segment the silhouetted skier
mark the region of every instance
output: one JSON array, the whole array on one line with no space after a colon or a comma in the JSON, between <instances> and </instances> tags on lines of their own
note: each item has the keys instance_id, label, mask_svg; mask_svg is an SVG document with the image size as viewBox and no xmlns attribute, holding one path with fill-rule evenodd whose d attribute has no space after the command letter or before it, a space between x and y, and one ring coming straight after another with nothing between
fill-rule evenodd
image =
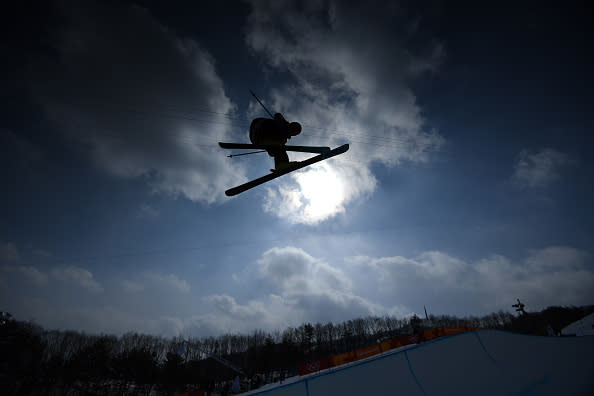
<instances>
[{"instance_id":1,"label":"silhouetted skier","mask_svg":"<svg viewBox=\"0 0 594 396\"><path fill-rule=\"evenodd\" d=\"M267 149L268 154L274 158L275 164L275 170L280 170L285 168L295 162L289 162L289 158L287 153L283 146L285 145L288 139L301 133L301 125L297 122L293 122L289 123L280 113L276 113L273 119L267 118L257 118L253 120L250 126L250 139L253 144L264 145L277 145L278 147Z\"/></svg>"}]
</instances>

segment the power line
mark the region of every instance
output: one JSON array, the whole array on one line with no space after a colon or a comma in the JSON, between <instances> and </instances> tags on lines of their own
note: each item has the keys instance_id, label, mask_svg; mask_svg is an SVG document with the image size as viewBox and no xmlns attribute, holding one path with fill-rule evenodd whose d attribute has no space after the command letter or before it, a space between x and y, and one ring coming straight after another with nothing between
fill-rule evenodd
<instances>
[{"instance_id":1,"label":"power line","mask_svg":"<svg viewBox=\"0 0 594 396\"><path fill-rule=\"evenodd\" d=\"M108 107L114 107L119 110L125 112L140 114L147 116L181 119L199 123L208 123L212 124L236 127L249 128L249 120L245 117L238 117L230 114L195 108L196 111L220 116L229 119L229 123L224 121L199 118L185 114L177 114L167 113L160 111L151 111L128 107L116 106L109 104ZM396 147L395 144L400 144L407 145L412 143L411 139L407 139L403 137L394 137L363 134L352 131L348 131L319 127L307 124L303 124L305 127L321 131L326 131L333 135L349 136L358 140L352 140L352 142L361 144L385 147L386 146ZM326 137L326 135L311 133L304 133L302 136ZM436 148L432 148L426 147L421 150L427 152L436 151L440 151ZM377 141L370 140L370 138Z\"/></svg>"},{"instance_id":2,"label":"power line","mask_svg":"<svg viewBox=\"0 0 594 396\"><path fill-rule=\"evenodd\" d=\"M381 149L372 153L368 156L353 155L352 150L345 154L352 159L338 158L338 161L361 164L362 162L371 161L386 162L386 160L381 158L382 154L387 155L393 155L396 151L400 151L402 147L395 145L374 143L357 140L351 140L350 143L355 143L380 147ZM215 153L221 150L218 145L218 139L211 137L199 137L202 143L198 143L190 137L182 136L177 137L178 141L186 142L193 146L201 147ZM231 125L225 122L222 123L212 120L205 121L200 119L186 117L198 123L205 122L223 125L236 128L240 126L237 125ZM424 147L417 150L417 153L421 154L435 152L439 150ZM72 127L82 127L82 125L77 124L75 119L71 124L66 121L59 121L60 124ZM305 133L302 136L324 137L324 135ZM414 166L410 164L411 160L405 167L414 168L427 168L424 166ZM107 132L107 129L101 129L95 128L93 129ZM134 111L135 114L145 114L147 113ZM174 115L167 115L167 117L177 117ZM82 121L77 122L82 123ZM159 115L153 114L150 115Z\"/></svg>"}]
</instances>

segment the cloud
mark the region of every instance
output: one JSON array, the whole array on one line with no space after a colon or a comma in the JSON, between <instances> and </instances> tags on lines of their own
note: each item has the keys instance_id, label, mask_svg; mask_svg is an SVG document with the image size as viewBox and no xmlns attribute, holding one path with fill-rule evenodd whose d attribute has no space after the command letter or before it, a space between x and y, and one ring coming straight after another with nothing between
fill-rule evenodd
<instances>
[{"instance_id":1,"label":"cloud","mask_svg":"<svg viewBox=\"0 0 594 396\"><path fill-rule=\"evenodd\" d=\"M339 270L322 261L315 259L303 250L298 248L289 246L282 248L273 248L265 252L257 262L257 265L260 276L269 282L279 290L290 293L327 290L345 291L349 289L351 284L350 280Z\"/></svg>"},{"instance_id":2,"label":"cloud","mask_svg":"<svg viewBox=\"0 0 594 396\"><path fill-rule=\"evenodd\" d=\"M124 291L131 293L137 293L145 291L149 291L154 292L158 289L166 290L167 292L176 291L182 293L190 293L191 288L187 281L179 278L176 274L167 274L149 271L141 274L134 280L124 280L121 285Z\"/></svg>"},{"instance_id":3,"label":"cloud","mask_svg":"<svg viewBox=\"0 0 594 396\"><path fill-rule=\"evenodd\" d=\"M308 278L313 270L316 260L311 256L301 249L293 247L288 247L284 248L273 248L265 252L258 261L258 268L261 275L271 282L277 285L281 285L285 287L298 287L302 286L293 284Z\"/></svg>"},{"instance_id":4,"label":"cloud","mask_svg":"<svg viewBox=\"0 0 594 396\"><path fill-rule=\"evenodd\" d=\"M123 290L129 293L136 293L144 291L146 289L144 285L138 282L131 281L127 280L123 280L125 281L122 281L122 286Z\"/></svg>"},{"instance_id":5,"label":"cloud","mask_svg":"<svg viewBox=\"0 0 594 396\"><path fill-rule=\"evenodd\" d=\"M20 257L19 252L15 244L11 242L0 241L0 261L19 261Z\"/></svg>"},{"instance_id":6,"label":"cloud","mask_svg":"<svg viewBox=\"0 0 594 396\"><path fill-rule=\"evenodd\" d=\"M265 252L257 262L258 274L267 285L269 293L265 298L271 300L280 305L285 313L281 315L285 321L294 323L298 320L322 321L327 320L345 320L357 315L366 316L380 311L384 308L352 292L352 279L340 269L332 266L323 261L316 259L301 249L293 247L272 248Z\"/></svg>"},{"instance_id":7,"label":"cloud","mask_svg":"<svg viewBox=\"0 0 594 396\"><path fill-rule=\"evenodd\" d=\"M146 272L119 284L127 294L120 294L108 285L99 306L79 305L76 298L68 298L74 302L65 307L43 296L48 286L38 293L33 289L24 297L16 297L11 305L14 314L32 316L45 326L81 329L95 333L100 331L120 333L133 330L169 336L205 336L229 333L250 333L257 329L274 330L309 322L338 322L371 315L395 315L402 317L413 313L422 314L423 304L432 313L465 316L486 314L500 310L510 311L517 297L527 304L527 311L536 311L552 305L590 305L594 297L594 256L588 251L566 246L552 246L528 252L524 258L516 261L502 255L492 255L476 260L467 260L441 251L428 251L412 257L398 256L377 257L357 256L330 263L296 247L287 246L268 249L246 271L248 283L207 295L190 294L190 286L176 275ZM71 267L52 270L51 279L95 291L104 290L87 270ZM0 272L42 285L49 281L47 276L32 267L4 264ZM74 296L75 288L67 287L68 296ZM14 282L16 288L22 289L21 283ZM199 304L188 301L195 297Z\"/></svg>"},{"instance_id":8,"label":"cloud","mask_svg":"<svg viewBox=\"0 0 594 396\"><path fill-rule=\"evenodd\" d=\"M53 278L59 281L76 285L77 286L88 290L92 292L99 293L104 291L103 287L95 280L92 273L85 269L72 266L68 266L70 267L54 268L51 272Z\"/></svg>"},{"instance_id":9,"label":"cloud","mask_svg":"<svg viewBox=\"0 0 594 396\"><path fill-rule=\"evenodd\" d=\"M64 25L54 31L51 38L56 56L39 58L31 67L31 90L57 128L70 140L79 143L80 149L88 152L96 165L114 175L124 178L144 178L154 191L179 196L208 204L222 200L224 188L245 181L243 171L235 168L215 149L217 140L227 140L234 132L229 124L213 117L212 112L226 113L235 111L235 107L225 93L222 80L217 74L213 57L194 40L179 37L160 23L145 9L127 4L67 1L59 9ZM187 115L197 109L209 112L206 120Z\"/></svg>"},{"instance_id":10,"label":"cloud","mask_svg":"<svg viewBox=\"0 0 594 396\"><path fill-rule=\"evenodd\" d=\"M151 272L146 275L148 279L149 279L156 283L160 284L169 289L175 290L179 292L186 293L190 292L190 287L186 280L181 279L173 274L163 274Z\"/></svg>"},{"instance_id":11,"label":"cloud","mask_svg":"<svg viewBox=\"0 0 594 396\"><path fill-rule=\"evenodd\" d=\"M21 276L25 281L34 285L39 286L44 286L48 284L48 276L44 273L36 268L32 266L20 265L3 265L1 268L3 272L8 273L14 273Z\"/></svg>"},{"instance_id":12,"label":"cloud","mask_svg":"<svg viewBox=\"0 0 594 396\"><path fill-rule=\"evenodd\" d=\"M426 252L414 258L407 258L399 256L375 258L365 257L353 257L348 260L351 265L365 273L371 279L377 278L377 285L381 293L399 301L405 306L412 307L420 299L434 306L442 306L452 314L482 314L508 308L511 301L518 297L529 303L532 310L538 310L553 305L577 305L590 304L594 296L594 291L591 286L594 282L594 261L591 253L570 247L550 247L533 251L523 260L516 263L501 255L495 255L472 262L466 261L442 252ZM464 311L453 313L451 307L456 305L463 307Z\"/></svg>"},{"instance_id":13,"label":"cloud","mask_svg":"<svg viewBox=\"0 0 594 396\"><path fill-rule=\"evenodd\" d=\"M0 262L6 263L0 267L1 271L7 274L16 274L29 283L38 286L45 286L48 282L48 276L43 272L32 266L18 264L21 260L19 251L16 245L11 242L0 241Z\"/></svg>"},{"instance_id":14,"label":"cloud","mask_svg":"<svg viewBox=\"0 0 594 396\"><path fill-rule=\"evenodd\" d=\"M346 206L352 201L372 193L376 189L377 181L371 173L370 169L366 167L355 167L351 165L337 163L331 164L324 163L315 165L304 171L291 175L293 182L284 183L275 188L267 188L263 207L266 212L271 213L292 223L300 223L314 225L331 218L346 211Z\"/></svg>"},{"instance_id":15,"label":"cloud","mask_svg":"<svg viewBox=\"0 0 594 396\"><path fill-rule=\"evenodd\" d=\"M444 140L437 132L425 130L420 108L410 84L425 73L436 71L444 57L444 46L434 40L418 45L423 39L413 36L417 29L408 28L410 17L402 7L394 7L390 2L355 5L331 1L310 2L305 6L287 2L271 2L253 1L247 29L246 43L268 69L286 73L293 77L294 82L270 91L272 109L285 113L288 119L301 121L304 128L300 139L308 144L338 145L347 142L352 143L349 152L316 167L291 175L292 182L286 180L277 187L269 188L264 206L267 211L293 222L315 224L341 214L350 202L366 197L375 190L377 183L369 168L374 161L387 166L396 166L404 161L425 162L429 160L429 154L443 146Z\"/></svg>"},{"instance_id":16,"label":"cloud","mask_svg":"<svg viewBox=\"0 0 594 396\"><path fill-rule=\"evenodd\" d=\"M266 305L261 301L250 301L244 304L238 303L235 298L226 294L217 294L215 295L206 296L201 299L203 307L210 308L210 312L194 315L189 315L181 319L169 318L169 320L177 325L175 335L196 336L214 336L227 333L250 333L257 329L274 329L278 327L280 318L273 313L276 309L270 305Z\"/></svg>"},{"instance_id":17,"label":"cloud","mask_svg":"<svg viewBox=\"0 0 594 396\"><path fill-rule=\"evenodd\" d=\"M233 297L226 295L213 295L205 298L205 300L213 306L218 313L230 316L235 320L243 321L247 320L253 323L261 323L264 318L268 316L263 306L253 302L243 305L238 304Z\"/></svg>"},{"instance_id":18,"label":"cloud","mask_svg":"<svg viewBox=\"0 0 594 396\"><path fill-rule=\"evenodd\" d=\"M139 210L139 215L143 217L154 218L159 216L160 212L149 204L141 204Z\"/></svg>"},{"instance_id":19,"label":"cloud","mask_svg":"<svg viewBox=\"0 0 594 396\"><path fill-rule=\"evenodd\" d=\"M560 178L560 170L571 162L568 155L550 148L546 148L538 151L525 150L521 151L514 167L514 173L512 177L519 185L527 187L544 187L556 181Z\"/></svg>"},{"instance_id":20,"label":"cloud","mask_svg":"<svg viewBox=\"0 0 594 396\"><path fill-rule=\"evenodd\" d=\"M253 297L240 301L228 292L213 294L201 298L203 312L183 318L180 333L190 335L215 335L225 333L250 333L257 329L273 330L289 326L297 326L305 321L316 322L339 321L351 319L355 316L366 316L376 313L393 311L394 307L386 308L354 293L352 289L352 280L342 270L312 256L300 248L288 247L273 248L263 253L249 272L255 276L253 280L257 286L252 291Z\"/></svg>"}]
</instances>

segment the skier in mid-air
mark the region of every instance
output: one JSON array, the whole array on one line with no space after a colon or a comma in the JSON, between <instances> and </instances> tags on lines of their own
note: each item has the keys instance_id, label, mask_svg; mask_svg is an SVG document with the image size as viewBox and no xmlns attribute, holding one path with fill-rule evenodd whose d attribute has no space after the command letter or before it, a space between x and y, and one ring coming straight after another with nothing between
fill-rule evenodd
<instances>
[{"instance_id":1,"label":"skier in mid-air","mask_svg":"<svg viewBox=\"0 0 594 396\"><path fill-rule=\"evenodd\" d=\"M249 91L272 118L256 118L251 122L249 135L252 144L219 142L220 147L226 149L250 149L254 148L265 149L267 153L275 159L275 169L270 169L273 173L254 179L225 191L226 196L234 196L252 188L292 172L344 153L349 150L349 143L332 149L328 147L298 146L286 145L288 139L301 133L301 125L297 122L288 122L280 113L272 114L251 90ZM296 161L290 162L286 151L313 153L318 154L303 161ZM240 154L234 156L258 153L257 152Z\"/></svg>"},{"instance_id":2,"label":"skier in mid-air","mask_svg":"<svg viewBox=\"0 0 594 396\"><path fill-rule=\"evenodd\" d=\"M289 123L280 113L276 113L273 119L269 118L257 118L253 120L250 126L250 139L253 144L260 145L272 145L277 146L266 150L270 156L274 158L275 164L275 168L270 171L278 171L286 168L296 162L290 162L286 149L284 147L288 139L301 133L301 125L297 122L293 122Z\"/></svg>"}]
</instances>

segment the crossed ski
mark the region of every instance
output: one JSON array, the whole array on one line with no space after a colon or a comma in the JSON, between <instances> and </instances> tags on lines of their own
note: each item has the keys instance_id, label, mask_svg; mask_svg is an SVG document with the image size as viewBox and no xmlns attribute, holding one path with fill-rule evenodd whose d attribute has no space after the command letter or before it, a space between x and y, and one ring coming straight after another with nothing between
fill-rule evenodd
<instances>
[{"instance_id":1,"label":"crossed ski","mask_svg":"<svg viewBox=\"0 0 594 396\"><path fill-rule=\"evenodd\" d=\"M345 144L334 149L327 147L297 146L284 146L283 148L288 151L301 152L316 153L319 154L306 160L298 162L281 170L278 170L270 174L266 175L225 191L226 196L233 196L294 171L343 153L349 149L349 145ZM261 149L265 150L278 147L273 145L260 145L236 143L227 143L219 142L220 148L231 149Z\"/></svg>"}]
</instances>

